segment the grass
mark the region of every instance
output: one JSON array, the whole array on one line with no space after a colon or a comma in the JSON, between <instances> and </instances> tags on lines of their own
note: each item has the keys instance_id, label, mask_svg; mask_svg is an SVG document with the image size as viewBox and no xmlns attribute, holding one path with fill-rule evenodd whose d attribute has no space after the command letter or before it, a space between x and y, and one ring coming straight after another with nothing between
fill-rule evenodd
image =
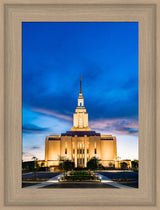
<instances>
[{"instance_id":1,"label":"grass","mask_svg":"<svg viewBox=\"0 0 160 210\"><path fill-rule=\"evenodd\" d=\"M25 179L24 177L22 181L35 181L39 182L48 181L48 178L44 179L38 179L40 178L33 179L29 178L31 179L27 178Z\"/></svg>"},{"instance_id":2,"label":"grass","mask_svg":"<svg viewBox=\"0 0 160 210\"><path fill-rule=\"evenodd\" d=\"M118 178L120 179L112 179L113 181L118 182L128 182L137 181L134 179L124 179Z\"/></svg>"}]
</instances>

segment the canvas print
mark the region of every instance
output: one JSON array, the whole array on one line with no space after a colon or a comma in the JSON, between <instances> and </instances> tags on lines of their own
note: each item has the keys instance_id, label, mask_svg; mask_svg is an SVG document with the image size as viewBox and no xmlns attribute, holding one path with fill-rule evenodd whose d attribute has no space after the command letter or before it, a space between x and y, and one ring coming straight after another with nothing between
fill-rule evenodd
<instances>
[{"instance_id":1,"label":"canvas print","mask_svg":"<svg viewBox=\"0 0 160 210\"><path fill-rule=\"evenodd\" d=\"M138 150L138 22L23 22L22 25L22 188L42 189L47 188L115 188L119 189L128 188L138 188L139 157Z\"/></svg>"}]
</instances>

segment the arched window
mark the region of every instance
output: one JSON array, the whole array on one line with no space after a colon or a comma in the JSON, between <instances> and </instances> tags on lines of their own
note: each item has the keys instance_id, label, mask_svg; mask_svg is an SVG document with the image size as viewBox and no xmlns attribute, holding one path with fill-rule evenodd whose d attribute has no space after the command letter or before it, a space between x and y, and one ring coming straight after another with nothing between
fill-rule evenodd
<instances>
[{"instance_id":1,"label":"arched window","mask_svg":"<svg viewBox=\"0 0 160 210\"><path fill-rule=\"evenodd\" d=\"M80 102L80 108L82 106L82 102Z\"/></svg>"}]
</instances>

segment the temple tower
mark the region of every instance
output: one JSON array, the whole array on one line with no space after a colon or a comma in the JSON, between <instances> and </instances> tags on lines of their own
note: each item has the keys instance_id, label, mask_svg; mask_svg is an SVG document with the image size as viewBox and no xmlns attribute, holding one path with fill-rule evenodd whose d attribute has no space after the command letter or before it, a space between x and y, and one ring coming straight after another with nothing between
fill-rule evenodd
<instances>
[{"instance_id":1,"label":"temple tower","mask_svg":"<svg viewBox=\"0 0 160 210\"><path fill-rule=\"evenodd\" d=\"M85 108L84 105L84 101L82 93L82 86L81 75L80 78L80 91L78 99L78 105L76 109L74 114L73 115L73 128L72 126L71 131L88 131L92 130L88 127L88 113L87 113Z\"/></svg>"}]
</instances>

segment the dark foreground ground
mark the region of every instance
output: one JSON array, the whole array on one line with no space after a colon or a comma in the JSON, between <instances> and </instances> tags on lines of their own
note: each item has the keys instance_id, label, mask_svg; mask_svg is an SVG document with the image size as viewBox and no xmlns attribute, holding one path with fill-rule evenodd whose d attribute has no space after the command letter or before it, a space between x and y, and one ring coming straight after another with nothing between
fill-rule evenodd
<instances>
[{"instance_id":1,"label":"dark foreground ground","mask_svg":"<svg viewBox=\"0 0 160 210\"><path fill-rule=\"evenodd\" d=\"M34 183L28 182L26 183L22 182L22 188L23 188L34 185L38 184L39 183Z\"/></svg>"},{"instance_id":2,"label":"dark foreground ground","mask_svg":"<svg viewBox=\"0 0 160 210\"><path fill-rule=\"evenodd\" d=\"M36 175L37 178L42 179L47 179L47 178L49 179L56 176L60 174L60 172L37 172ZM33 179L34 177L34 173L32 172L26 174L22 174L22 180L23 178L26 179ZM22 188L30 186L37 184L39 183L37 182L29 182L28 180L26 184L26 182L22 182Z\"/></svg>"},{"instance_id":3,"label":"dark foreground ground","mask_svg":"<svg viewBox=\"0 0 160 210\"><path fill-rule=\"evenodd\" d=\"M138 180L138 172L134 172L130 171L122 172L117 171L111 172L106 172L108 171L104 172L99 172L99 173L112 179L121 179L119 178L124 179L125 177L126 174L127 179L134 179Z\"/></svg>"},{"instance_id":4,"label":"dark foreground ground","mask_svg":"<svg viewBox=\"0 0 160 210\"><path fill-rule=\"evenodd\" d=\"M127 182L120 182L118 183L123 184L131 187L138 188L138 172L126 171L125 173L123 172L116 171L112 172L99 172L99 174L109 177L111 179L123 179L127 178L129 180L133 180L135 181L130 181L126 183Z\"/></svg>"},{"instance_id":5,"label":"dark foreground ground","mask_svg":"<svg viewBox=\"0 0 160 210\"><path fill-rule=\"evenodd\" d=\"M113 186L101 183L58 183L56 184L56 183L42 188L115 188L117 187L113 187Z\"/></svg>"}]
</instances>

